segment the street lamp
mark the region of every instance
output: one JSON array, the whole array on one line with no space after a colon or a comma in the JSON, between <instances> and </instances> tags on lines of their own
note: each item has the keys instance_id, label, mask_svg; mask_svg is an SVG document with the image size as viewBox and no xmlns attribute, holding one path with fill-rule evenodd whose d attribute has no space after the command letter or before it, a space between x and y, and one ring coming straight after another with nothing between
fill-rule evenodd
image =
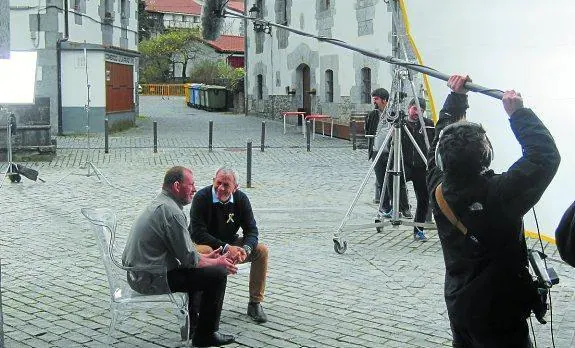
<instances>
[{"instance_id":1,"label":"street lamp","mask_svg":"<svg viewBox=\"0 0 575 348\"><path fill-rule=\"evenodd\" d=\"M254 4L249 11L250 16L253 21L254 31L257 32L262 32L270 35L271 37L271 26L269 22L263 21L261 17L260 16L260 10L256 4Z\"/></svg>"}]
</instances>

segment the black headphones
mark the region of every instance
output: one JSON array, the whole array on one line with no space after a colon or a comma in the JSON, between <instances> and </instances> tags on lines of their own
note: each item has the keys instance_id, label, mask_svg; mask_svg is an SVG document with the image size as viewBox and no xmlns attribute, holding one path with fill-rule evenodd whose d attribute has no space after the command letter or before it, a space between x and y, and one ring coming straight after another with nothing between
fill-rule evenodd
<instances>
[{"instance_id":1,"label":"black headphones","mask_svg":"<svg viewBox=\"0 0 575 348\"><path fill-rule=\"evenodd\" d=\"M441 130L438 141L436 145L435 152L435 158L436 166L442 171L444 171L444 165L443 158L440 152L440 144L442 139L447 132L448 135L456 129L460 127L473 128L480 130L484 135L484 141L487 145L488 150L485 154L484 158L481 159L481 165L484 169L488 168L494 157L494 153L492 145L490 142L481 125L473 122L465 121L460 121L449 125Z\"/></svg>"}]
</instances>

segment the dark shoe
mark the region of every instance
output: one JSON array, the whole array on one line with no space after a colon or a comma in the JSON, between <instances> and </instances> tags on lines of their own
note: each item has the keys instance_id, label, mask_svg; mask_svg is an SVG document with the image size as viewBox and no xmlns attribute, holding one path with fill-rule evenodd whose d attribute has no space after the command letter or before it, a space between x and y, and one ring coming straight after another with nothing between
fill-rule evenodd
<instances>
[{"instance_id":1,"label":"dark shoe","mask_svg":"<svg viewBox=\"0 0 575 348\"><path fill-rule=\"evenodd\" d=\"M408 219L412 219L413 217L413 215L411 213L409 208L405 209L404 209L400 211L401 215L405 218Z\"/></svg>"},{"instance_id":2,"label":"dark shoe","mask_svg":"<svg viewBox=\"0 0 575 348\"><path fill-rule=\"evenodd\" d=\"M393 211L390 207L388 210L384 210L383 214L382 212L382 217L390 219L391 218L393 214Z\"/></svg>"},{"instance_id":3,"label":"dark shoe","mask_svg":"<svg viewBox=\"0 0 575 348\"><path fill-rule=\"evenodd\" d=\"M255 321L259 323L263 323L267 322L267 315L264 313L263 308L260 303L250 302L248 305L247 311L247 315Z\"/></svg>"},{"instance_id":4,"label":"dark shoe","mask_svg":"<svg viewBox=\"0 0 575 348\"><path fill-rule=\"evenodd\" d=\"M215 346L217 347L229 344L235 342L235 337L232 335L223 334L216 332L206 336L194 336L192 342L194 347L210 347Z\"/></svg>"},{"instance_id":5,"label":"dark shoe","mask_svg":"<svg viewBox=\"0 0 575 348\"><path fill-rule=\"evenodd\" d=\"M423 231L418 229L414 232L413 236L415 241L418 241L425 242L428 240Z\"/></svg>"}]
</instances>

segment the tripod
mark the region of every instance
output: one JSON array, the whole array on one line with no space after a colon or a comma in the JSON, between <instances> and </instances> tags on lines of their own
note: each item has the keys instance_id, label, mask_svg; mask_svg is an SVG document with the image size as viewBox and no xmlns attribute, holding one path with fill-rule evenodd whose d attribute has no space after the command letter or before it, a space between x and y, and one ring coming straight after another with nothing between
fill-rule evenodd
<instances>
[{"instance_id":1,"label":"tripod","mask_svg":"<svg viewBox=\"0 0 575 348\"><path fill-rule=\"evenodd\" d=\"M85 68L86 86L87 97L85 107L85 124L87 142L88 158L84 164L79 168L83 169L87 169L87 174L85 176L89 177L95 174L100 182L103 179L110 186L114 187L106 177L102 173L93 163L90 159L92 158L91 150L90 135L90 90L91 86L89 81L88 66L87 51L86 46L86 42L84 42L84 48L83 48ZM58 183L68 176L63 176L57 183ZM83 175L82 173L77 175Z\"/></svg>"},{"instance_id":2,"label":"tripod","mask_svg":"<svg viewBox=\"0 0 575 348\"><path fill-rule=\"evenodd\" d=\"M402 101L406 94L403 90L406 78L408 78L413 91L415 91L415 85L404 68L396 68L390 94L390 100L385 110L381 115L375 142L379 148L377 154L373 160L368 171L342 221L338 229L333 235L334 250L341 254L347 250L347 243L341 235L345 232L375 228L378 232L382 232L385 226L392 226L397 227L401 225L413 226L426 229L435 229L435 224L429 223L408 221L400 217L399 212L401 179L405 181L402 148L402 137L406 134L422 161L426 164L426 157L414 138L407 128L402 110ZM353 225L345 226L359 198L380 158L389 147L389 155L386 165L386 171L382 188L379 207L375 222L371 224ZM384 219L383 208L384 196L390 182L390 174L392 178L392 184L393 191L391 199L392 207L392 215L388 220ZM421 111L419 112L420 122L424 131L425 125ZM389 130L385 133L385 126L391 124ZM420 110L418 98L414 98ZM423 130L425 140L427 136Z\"/></svg>"},{"instance_id":3,"label":"tripod","mask_svg":"<svg viewBox=\"0 0 575 348\"><path fill-rule=\"evenodd\" d=\"M11 182L16 183L21 181L21 175L16 171L17 165L13 163L12 154L12 136L13 128L15 121L14 115L10 115L8 119L7 126L7 135L6 133L7 141L7 168L0 182L0 188L2 187L7 176Z\"/></svg>"},{"instance_id":4,"label":"tripod","mask_svg":"<svg viewBox=\"0 0 575 348\"><path fill-rule=\"evenodd\" d=\"M381 113L377 132L374 141L378 152L338 228L333 236L334 247L335 253L343 254L347 248L347 243L342 235L344 232L375 228L378 232L382 232L385 226L394 226L405 225L428 229L436 229L435 224L402 220L399 214L401 178L405 181L402 150L402 137L404 131L423 162L427 163L426 157L407 128L403 115L402 100L410 94L414 97L425 144L428 150L430 144L425 129L425 124L418 96L419 94L415 86L412 71L395 64L389 102L384 112ZM350 226L345 226L359 198L382 154L389 147L390 151L386 166L386 171L382 186L379 209L374 223ZM414 52L408 52L406 46L405 25L400 14L398 2L390 2L393 11L392 20L392 51L394 57L402 56L408 61ZM389 175L392 175L392 212L390 220L384 220L383 207L385 193L389 184ZM384 136L384 125L393 125ZM406 81L408 81L412 93L407 93Z\"/></svg>"}]
</instances>

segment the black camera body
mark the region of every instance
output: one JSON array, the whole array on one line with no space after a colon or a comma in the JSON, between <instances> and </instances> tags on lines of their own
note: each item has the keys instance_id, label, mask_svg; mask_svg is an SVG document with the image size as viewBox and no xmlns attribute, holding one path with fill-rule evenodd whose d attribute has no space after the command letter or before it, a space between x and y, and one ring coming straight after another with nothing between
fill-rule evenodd
<instances>
[{"instance_id":1,"label":"black camera body","mask_svg":"<svg viewBox=\"0 0 575 348\"><path fill-rule=\"evenodd\" d=\"M554 285L559 283L559 278L553 267L546 267L544 259L548 256L538 250L528 249L528 258L531 266L537 278L536 283L538 299L534 305L532 310L537 320L542 324L546 324L544 317L548 309L547 300L549 289Z\"/></svg>"},{"instance_id":2,"label":"black camera body","mask_svg":"<svg viewBox=\"0 0 575 348\"><path fill-rule=\"evenodd\" d=\"M529 262L537 277L538 282L543 288L550 289L554 285L559 283L559 278L555 270L551 267L546 267L544 260L547 256L543 253L537 250L529 249L528 254Z\"/></svg>"}]
</instances>

